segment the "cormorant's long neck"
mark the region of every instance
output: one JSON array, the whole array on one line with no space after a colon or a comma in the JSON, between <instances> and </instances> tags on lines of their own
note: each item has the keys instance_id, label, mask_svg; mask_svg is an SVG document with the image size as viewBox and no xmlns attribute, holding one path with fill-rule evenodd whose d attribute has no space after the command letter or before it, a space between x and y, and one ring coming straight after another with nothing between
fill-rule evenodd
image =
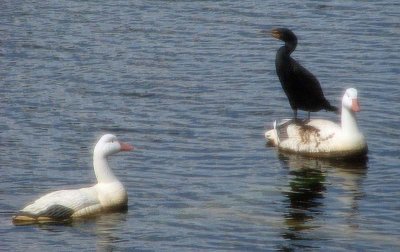
<instances>
[{"instance_id":1,"label":"cormorant's long neck","mask_svg":"<svg viewBox=\"0 0 400 252\"><path fill-rule=\"evenodd\" d=\"M95 174L97 179L98 183L107 183L111 182L118 181L118 180L113 173L109 166L107 158L103 155L97 154L95 153L93 157L93 162Z\"/></svg>"},{"instance_id":2,"label":"cormorant's long neck","mask_svg":"<svg viewBox=\"0 0 400 252\"><path fill-rule=\"evenodd\" d=\"M289 40L291 41L286 41L284 46L280 47L276 55L276 63L277 65L284 64L285 66L289 64L290 58L291 53L294 51L297 45L297 40Z\"/></svg>"},{"instance_id":3,"label":"cormorant's long neck","mask_svg":"<svg viewBox=\"0 0 400 252\"><path fill-rule=\"evenodd\" d=\"M276 57L275 62L277 71L279 78L281 78L285 77L286 73L286 72L289 68L288 67L290 64L291 59L290 57L290 53L287 48L286 46L283 46L279 48L276 54Z\"/></svg>"},{"instance_id":4,"label":"cormorant's long neck","mask_svg":"<svg viewBox=\"0 0 400 252\"><path fill-rule=\"evenodd\" d=\"M297 43L297 39L293 40L287 41L285 43L285 47L288 54L289 55L296 49Z\"/></svg>"},{"instance_id":5,"label":"cormorant's long neck","mask_svg":"<svg viewBox=\"0 0 400 252\"><path fill-rule=\"evenodd\" d=\"M342 131L346 134L350 135L359 133L358 125L357 124L355 112L351 111L343 106L342 108L341 117L341 123Z\"/></svg>"}]
</instances>

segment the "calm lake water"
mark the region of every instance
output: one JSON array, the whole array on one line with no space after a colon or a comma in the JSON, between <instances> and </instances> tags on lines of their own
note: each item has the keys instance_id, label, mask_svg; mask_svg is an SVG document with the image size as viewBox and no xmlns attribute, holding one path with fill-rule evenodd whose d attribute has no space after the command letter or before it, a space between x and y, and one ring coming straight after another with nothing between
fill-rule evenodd
<instances>
[{"instance_id":1,"label":"calm lake water","mask_svg":"<svg viewBox=\"0 0 400 252\"><path fill-rule=\"evenodd\" d=\"M314 251L400 251L400 245L400 104L400 28L399 24L400 8L398 1L278 1L6 1L0 4L0 251L121 251L138 250L153 251L228 250L291 251L307 250ZM291 117L292 113L275 72L275 53L282 43L260 32L275 27L291 27L299 37L299 44L293 56L318 77L328 99L338 106L345 88L358 88L362 111L358 115L360 127L367 138L370 151L366 162L336 162L279 155L274 148L266 147L263 135L275 119ZM110 160L116 174L126 186L129 196L128 213L108 214L95 219L75 222L69 225L13 226L10 217L26 204L42 194L58 189L83 187L96 183L92 165L92 149L99 136L108 131L137 147L137 151L115 155ZM320 112L311 116L339 120L333 113Z\"/></svg>"}]
</instances>

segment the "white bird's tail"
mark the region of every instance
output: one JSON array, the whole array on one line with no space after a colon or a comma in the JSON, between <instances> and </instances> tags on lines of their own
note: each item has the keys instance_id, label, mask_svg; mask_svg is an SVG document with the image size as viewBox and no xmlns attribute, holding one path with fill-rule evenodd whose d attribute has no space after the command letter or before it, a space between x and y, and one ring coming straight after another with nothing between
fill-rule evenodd
<instances>
[{"instance_id":1,"label":"white bird's tail","mask_svg":"<svg viewBox=\"0 0 400 252\"><path fill-rule=\"evenodd\" d=\"M280 141L278 136L277 129L277 124L276 119L273 124L273 129L269 130L265 132L265 137L267 141L267 143L271 145L276 146L278 145Z\"/></svg>"}]
</instances>

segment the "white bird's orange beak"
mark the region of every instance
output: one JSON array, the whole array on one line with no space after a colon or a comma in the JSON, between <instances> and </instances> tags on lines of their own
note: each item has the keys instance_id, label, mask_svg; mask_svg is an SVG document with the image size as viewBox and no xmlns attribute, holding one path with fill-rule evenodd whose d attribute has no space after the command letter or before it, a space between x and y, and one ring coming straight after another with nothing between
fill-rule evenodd
<instances>
[{"instance_id":1,"label":"white bird's orange beak","mask_svg":"<svg viewBox=\"0 0 400 252\"><path fill-rule=\"evenodd\" d=\"M121 151L130 151L134 149L134 146L131 145L127 143L121 142L119 142L121 147Z\"/></svg>"},{"instance_id":2,"label":"white bird's orange beak","mask_svg":"<svg viewBox=\"0 0 400 252\"><path fill-rule=\"evenodd\" d=\"M360 106L358 100L359 99L353 99L352 102L352 111L357 112L361 111L360 110Z\"/></svg>"}]
</instances>

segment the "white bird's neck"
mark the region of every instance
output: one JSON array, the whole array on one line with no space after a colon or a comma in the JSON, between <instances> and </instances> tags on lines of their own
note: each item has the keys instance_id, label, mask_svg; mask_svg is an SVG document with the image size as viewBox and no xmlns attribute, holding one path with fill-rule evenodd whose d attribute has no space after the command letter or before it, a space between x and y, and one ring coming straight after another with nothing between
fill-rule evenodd
<instances>
[{"instance_id":1,"label":"white bird's neck","mask_svg":"<svg viewBox=\"0 0 400 252\"><path fill-rule=\"evenodd\" d=\"M359 131L356 119L356 116L354 112L344 107L342 107L341 118L341 126L342 130L346 135L359 134Z\"/></svg>"},{"instance_id":2,"label":"white bird's neck","mask_svg":"<svg viewBox=\"0 0 400 252\"><path fill-rule=\"evenodd\" d=\"M108 183L118 181L118 180L113 173L109 166L108 162L107 157L106 157L102 155L97 155L95 154L93 158L93 162L95 174L97 179L98 183Z\"/></svg>"}]
</instances>

